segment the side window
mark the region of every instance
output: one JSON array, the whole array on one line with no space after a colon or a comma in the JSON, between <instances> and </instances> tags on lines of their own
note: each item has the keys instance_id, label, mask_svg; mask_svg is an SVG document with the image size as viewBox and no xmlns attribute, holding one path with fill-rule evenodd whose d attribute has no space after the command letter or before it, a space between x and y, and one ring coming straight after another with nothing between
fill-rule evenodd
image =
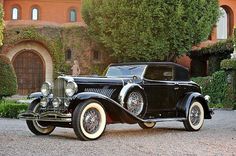
<instances>
[{"instance_id":1,"label":"side window","mask_svg":"<svg viewBox=\"0 0 236 156\"><path fill-rule=\"evenodd\" d=\"M173 68L169 66L161 66L155 65L157 66L153 65L155 66L149 66L147 69L144 77L147 79L154 80L168 81L173 80Z\"/></svg>"}]
</instances>

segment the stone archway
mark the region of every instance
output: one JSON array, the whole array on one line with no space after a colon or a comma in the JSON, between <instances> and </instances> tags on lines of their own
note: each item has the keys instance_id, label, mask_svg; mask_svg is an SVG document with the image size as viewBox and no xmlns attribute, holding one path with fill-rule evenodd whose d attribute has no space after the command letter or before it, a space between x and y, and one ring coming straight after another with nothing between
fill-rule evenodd
<instances>
[{"instance_id":1,"label":"stone archway","mask_svg":"<svg viewBox=\"0 0 236 156\"><path fill-rule=\"evenodd\" d=\"M18 94L25 95L26 95L32 92L39 91L41 86L44 81L52 82L53 80L53 64L52 59L48 51L42 44L32 41L25 41L16 45L8 51L7 55L12 62L13 65L16 72L18 83Z\"/></svg>"}]
</instances>

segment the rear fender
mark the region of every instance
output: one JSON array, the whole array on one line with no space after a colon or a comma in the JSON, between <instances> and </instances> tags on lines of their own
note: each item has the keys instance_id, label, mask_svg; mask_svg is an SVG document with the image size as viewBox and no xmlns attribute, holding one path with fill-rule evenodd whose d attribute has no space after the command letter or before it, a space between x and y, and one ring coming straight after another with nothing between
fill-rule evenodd
<instances>
[{"instance_id":1,"label":"rear fender","mask_svg":"<svg viewBox=\"0 0 236 156\"><path fill-rule=\"evenodd\" d=\"M189 92L191 93L187 93L184 97L180 99L177 105L177 115L178 117L182 117L187 118L189 112L190 106L193 100L195 100L201 103L203 107L204 111L204 117L205 119L209 119L213 118L211 116L211 112L208 106L208 102L205 99L200 93L196 92Z\"/></svg>"},{"instance_id":2,"label":"rear fender","mask_svg":"<svg viewBox=\"0 0 236 156\"><path fill-rule=\"evenodd\" d=\"M84 101L92 99L99 101L103 106L105 109L106 113L108 113L112 120L113 121L117 122L133 124L139 122L140 120L140 119L132 114L124 108L118 103L112 99L108 98L108 97L98 93L88 92L82 92L84 93L80 93L72 97L71 104L70 103L69 109L70 109L74 110L77 105Z\"/></svg>"}]
</instances>

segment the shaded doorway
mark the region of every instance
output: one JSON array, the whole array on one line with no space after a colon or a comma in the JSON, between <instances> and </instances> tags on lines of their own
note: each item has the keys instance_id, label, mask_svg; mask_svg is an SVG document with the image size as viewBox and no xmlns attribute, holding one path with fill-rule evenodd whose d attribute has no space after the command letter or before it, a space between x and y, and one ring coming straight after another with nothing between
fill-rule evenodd
<instances>
[{"instance_id":1,"label":"shaded doorway","mask_svg":"<svg viewBox=\"0 0 236 156\"><path fill-rule=\"evenodd\" d=\"M35 51L31 50L25 50L27 51L22 51L16 54L12 62L16 73L18 86L18 94L22 95L26 95L33 92L38 91L40 91L40 88L42 84L45 80L45 72L44 63L40 56Z\"/></svg>"}]
</instances>

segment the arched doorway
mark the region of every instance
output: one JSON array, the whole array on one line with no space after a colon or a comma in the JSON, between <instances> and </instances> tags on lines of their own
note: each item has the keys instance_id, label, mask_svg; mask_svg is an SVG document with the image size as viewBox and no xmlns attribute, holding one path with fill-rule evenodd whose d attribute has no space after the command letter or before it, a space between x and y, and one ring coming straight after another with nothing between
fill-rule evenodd
<instances>
[{"instance_id":1,"label":"arched doorway","mask_svg":"<svg viewBox=\"0 0 236 156\"><path fill-rule=\"evenodd\" d=\"M44 63L42 59L38 53L32 50L25 50L16 54L13 59L12 62L16 73L18 85L18 94L25 95L36 91L40 91L40 88L42 84L45 80L45 70Z\"/></svg>"}]
</instances>

